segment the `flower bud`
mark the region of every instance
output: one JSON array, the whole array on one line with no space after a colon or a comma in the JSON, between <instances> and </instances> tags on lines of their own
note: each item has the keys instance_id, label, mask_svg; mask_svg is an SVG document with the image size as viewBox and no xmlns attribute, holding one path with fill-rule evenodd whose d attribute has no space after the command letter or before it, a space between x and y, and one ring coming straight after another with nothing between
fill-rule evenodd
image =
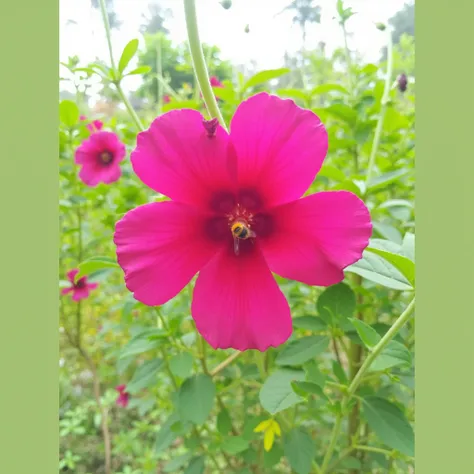
<instances>
[{"instance_id":1,"label":"flower bud","mask_svg":"<svg viewBox=\"0 0 474 474\"><path fill-rule=\"evenodd\" d=\"M221 3L222 7L226 9L230 9L232 5L232 1L230 0L223 0L219 3Z\"/></svg>"},{"instance_id":2,"label":"flower bud","mask_svg":"<svg viewBox=\"0 0 474 474\"><path fill-rule=\"evenodd\" d=\"M398 78L397 81L398 85L398 89L402 92L405 92L407 88L408 80L406 74L402 73Z\"/></svg>"},{"instance_id":3,"label":"flower bud","mask_svg":"<svg viewBox=\"0 0 474 474\"><path fill-rule=\"evenodd\" d=\"M245 27L244 31L246 32L244 33L249 33L250 29L249 25L247 24Z\"/></svg>"},{"instance_id":4,"label":"flower bud","mask_svg":"<svg viewBox=\"0 0 474 474\"><path fill-rule=\"evenodd\" d=\"M386 25L383 23L379 22L375 24L376 28L380 30L380 31L384 31L386 29Z\"/></svg>"}]
</instances>

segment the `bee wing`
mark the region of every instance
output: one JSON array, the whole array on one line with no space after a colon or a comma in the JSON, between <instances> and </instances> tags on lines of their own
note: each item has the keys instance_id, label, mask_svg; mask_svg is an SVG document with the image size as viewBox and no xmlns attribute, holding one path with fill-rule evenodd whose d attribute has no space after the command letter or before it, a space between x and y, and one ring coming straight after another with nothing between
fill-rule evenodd
<instances>
[{"instance_id":1,"label":"bee wing","mask_svg":"<svg viewBox=\"0 0 474 474\"><path fill-rule=\"evenodd\" d=\"M235 255L239 255L239 238L235 237L234 238L234 251Z\"/></svg>"}]
</instances>

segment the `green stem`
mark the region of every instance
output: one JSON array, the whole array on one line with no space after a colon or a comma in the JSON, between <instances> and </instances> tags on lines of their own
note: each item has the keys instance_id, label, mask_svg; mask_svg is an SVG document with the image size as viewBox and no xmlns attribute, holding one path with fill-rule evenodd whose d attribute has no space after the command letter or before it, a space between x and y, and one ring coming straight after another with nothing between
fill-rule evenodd
<instances>
[{"instance_id":1,"label":"green stem","mask_svg":"<svg viewBox=\"0 0 474 474\"><path fill-rule=\"evenodd\" d=\"M143 131L144 127L140 119L137 114L126 95L125 94L119 82L117 81L116 80L115 85L120 96L129 114L137 127L139 131Z\"/></svg>"},{"instance_id":2,"label":"green stem","mask_svg":"<svg viewBox=\"0 0 474 474\"><path fill-rule=\"evenodd\" d=\"M387 456L392 456L392 452L388 450L380 448L368 446L355 445L353 448L355 450L371 452L383 454Z\"/></svg>"},{"instance_id":3,"label":"green stem","mask_svg":"<svg viewBox=\"0 0 474 474\"><path fill-rule=\"evenodd\" d=\"M115 75L116 69L115 62L113 56L112 44L111 39L111 31L108 16L105 0L99 0L100 2L100 7L104 24L106 35L108 46L109 53L110 57L111 66Z\"/></svg>"},{"instance_id":4,"label":"green stem","mask_svg":"<svg viewBox=\"0 0 474 474\"><path fill-rule=\"evenodd\" d=\"M393 56L392 52L393 48L392 32L390 28L387 28L388 33L387 48L387 71L385 81L384 90L381 102L381 108L375 132L374 139L368 165L366 180L366 184L368 184L372 178L375 161L378 150L383 129L384 120L391 88L391 81L393 66Z\"/></svg>"},{"instance_id":5,"label":"green stem","mask_svg":"<svg viewBox=\"0 0 474 474\"><path fill-rule=\"evenodd\" d=\"M202 93L204 102L211 118L217 118L223 128L227 130L224 120L220 111L212 88L210 83L209 76L202 48L197 23L197 17L196 13L195 0L184 0L184 5L188 38L192 59L194 69L197 80Z\"/></svg>"},{"instance_id":6,"label":"green stem","mask_svg":"<svg viewBox=\"0 0 474 474\"><path fill-rule=\"evenodd\" d=\"M352 74L352 62L349 49L348 46L347 36L347 32L344 21L341 21L341 25L342 27L344 40L345 50L346 63L347 65L348 71L349 90L351 98L353 97L354 91L353 81Z\"/></svg>"},{"instance_id":7,"label":"green stem","mask_svg":"<svg viewBox=\"0 0 474 474\"><path fill-rule=\"evenodd\" d=\"M359 386L364 376L374 361L387 345L396 335L410 317L415 307L415 299L414 297L403 313L399 317L379 342L373 349L362 365L354 378L348 388L346 396L341 404L341 410L335 422L330 441L322 466L322 474L326 473L330 461L339 435L345 411L347 405Z\"/></svg>"}]
</instances>

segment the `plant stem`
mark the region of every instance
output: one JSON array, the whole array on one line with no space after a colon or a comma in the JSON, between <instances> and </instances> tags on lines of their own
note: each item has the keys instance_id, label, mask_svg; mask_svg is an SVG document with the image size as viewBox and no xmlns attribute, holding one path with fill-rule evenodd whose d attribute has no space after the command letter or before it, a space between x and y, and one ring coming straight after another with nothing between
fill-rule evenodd
<instances>
[{"instance_id":1,"label":"plant stem","mask_svg":"<svg viewBox=\"0 0 474 474\"><path fill-rule=\"evenodd\" d=\"M116 69L115 62L113 56L112 44L111 39L111 31L108 16L105 0L99 0L101 12L104 24L108 46L109 53L110 57L111 66L115 75Z\"/></svg>"},{"instance_id":2,"label":"plant stem","mask_svg":"<svg viewBox=\"0 0 474 474\"><path fill-rule=\"evenodd\" d=\"M238 357L242 354L242 352L236 351L235 353L231 355L212 370L211 369L210 374L212 377L216 375L231 363Z\"/></svg>"},{"instance_id":3,"label":"plant stem","mask_svg":"<svg viewBox=\"0 0 474 474\"><path fill-rule=\"evenodd\" d=\"M211 118L217 118L222 127L227 130L224 120L220 111L212 88L210 83L209 76L202 48L198 30L195 0L184 0L184 5L189 45L194 69L197 80L202 93L204 102Z\"/></svg>"},{"instance_id":4,"label":"plant stem","mask_svg":"<svg viewBox=\"0 0 474 474\"><path fill-rule=\"evenodd\" d=\"M392 52L393 48L392 33L390 26L387 29L388 34L387 45L387 69L383 94L381 102L381 108L375 132L374 139L367 169L366 184L367 186L373 176L373 171L383 129L383 125L391 88L391 79L393 67L393 56Z\"/></svg>"},{"instance_id":5,"label":"plant stem","mask_svg":"<svg viewBox=\"0 0 474 474\"><path fill-rule=\"evenodd\" d=\"M341 24L343 32L344 39L345 51L346 62L348 70L348 74L349 87L350 97L353 98L354 92L354 88L352 74L352 62L349 49L348 46L347 35L347 31L345 25L345 21L341 21Z\"/></svg>"},{"instance_id":6,"label":"plant stem","mask_svg":"<svg viewBox=\"0 0 474 474\"><path fill-rule=\"evenodd\" d=\"M333 429L330 441L322 466L322 474L326 473L330 461L338 438L344 415L347 405L359 386L365 374L373 362L409 319L414 309L415 303L414 297L405 310L373 349L360 368L348 388L347 393L341 404L341 411L336 420Z\"/></svg>"},{"instance_id":7,"label":"plant stem","mask_svg":"<svg viewBox=\"0 0 474 474\"><path fill-rule=\"evenodd\" d=\"M141 121L126 95L123 90L119 81L114 82L114 83L121 98L128 112L135 124L139 131L143 131L144 127Z\"/></svg>"}]
</instances>

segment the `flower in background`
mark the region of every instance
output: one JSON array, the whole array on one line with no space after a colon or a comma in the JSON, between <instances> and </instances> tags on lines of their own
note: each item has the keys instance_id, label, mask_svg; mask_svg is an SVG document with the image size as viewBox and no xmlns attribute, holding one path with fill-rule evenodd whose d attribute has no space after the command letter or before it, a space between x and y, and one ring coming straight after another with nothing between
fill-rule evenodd
<instances>
[{"instance_id":1,"label":"flower in background","mask_svg":"<svg viewBox=\"0 0 474 474\"><path fill-rule=\"evenodd\" d=\"M117 390L118 394L116 401L116 404L121 407L126 408L129 402L129 397L130 397L129 393L126 392L126 385L120 385L116 387L116 392Z\"/></svg>"},{"instance_id":2,"label":"flower in background","mask_svg":"<svg viewBox=\"0 0 474 474\"><path fill-rule=\"evenodd\" d=\"M280 426L277 421L272 419L268 419L258 424L254 431L256 433L260 432L264 432L264 448L267 452L271 450L274 443L275 435L281 436L281 430Z\"/></svg>"},{"instance_id":3,"label":"flower in background","mask_svg":"<svg viewBox=\"0 0 474 474\"><path fill-rule=\"evenodd\" d=\"M121 174L120 162L124 159L126 152L125 146L115 133L107 131L99 131L94 133L79 146L75 154L75 163L81 166L79 177L86 185L93 187L101 182L108 184L116 181L120 178Z\"/></svg>"},{"instance_id":4,"label":"flower in background","mask_svg":"<svg viewBox=\"0 0 474 474\"><path fill-rule=\"evenodd\" d=\"M103 122L100 120L95 120L90 123L86 125L86 128L92 133L99 131L103 128ZM81 121L83 121L87 120L87 117L83 115L81 115L80 118Z\"/></svg>"},{"instance_id":5,"label":"flower in background","mask_svg":"<svg viewBox=\"0 0 474 474\"><path fill-rule=\"evenodd\" d=\"M136 148L131 155L133 169L140 179L154 191L169 197L170 201L148 203L131 210L117 223L114 236L119 264L125 272L125 283L136 299L149 306L159 306L173 298L199 273L194 289L191 310L197 329L213 348L256 349L261 351L283 344L293 332L290 308L272 273L310 285L329 286L344 280L344 269L360 259L372 233L372 226L368 209L356 195L347 191L326 191L303 197L320 169L328 149L328 137L325 127L312 111L300 108L292 101L260 92L240 104L231 122L229 135L215 119L205 122L198 111L186 109L171 111L155 119L149 129L138 135Z\"/></svg>"},{"instance_id":6,"label":"flower in background","mask_svg":"<svg viewBox=\"0 0 474 474\"><path fill-rule=\"evenodd\" d=\"M407 89L408 79L406 75L406 74L403 73L397 78L398 88L401 92L405 92Z\"/></svg>"},{"instance_id":7,"label":"flower in background","mask_svg":"<svg viewBox=\"0 0 474 474\"><path fill-rule=\"evenodd\" d=\"M71 286L63 289L61 292L64 295L72 293L72 299L75 301L79 301L88 297L91 290L98 288L98 283L89 283L86 276L82 277L75 283L75 277L79 271L78 269L73 269L67 273L67 279L71 282Z\"/></svg>"},{"instance_id":8,"label":"flower in background","mask_svg":"<svg viewBox=\"0 0 474 474\"><path fill-rule=\"evenodd\" d=\"M210 79L210 83L212 87L222 88L224 87L220 80L215 76L211 76Z\"/></svg>"},{"instance_id":9,"label":"flower in background","mask_svg":"<svg viewBox=\"0 0 474 474\"><path fill-rule=\"evenodd\" d=\"M163 98L163 103L166 104L170 103L171 99L169 95L164 95Z\"/></svg>"}]
</instances>

